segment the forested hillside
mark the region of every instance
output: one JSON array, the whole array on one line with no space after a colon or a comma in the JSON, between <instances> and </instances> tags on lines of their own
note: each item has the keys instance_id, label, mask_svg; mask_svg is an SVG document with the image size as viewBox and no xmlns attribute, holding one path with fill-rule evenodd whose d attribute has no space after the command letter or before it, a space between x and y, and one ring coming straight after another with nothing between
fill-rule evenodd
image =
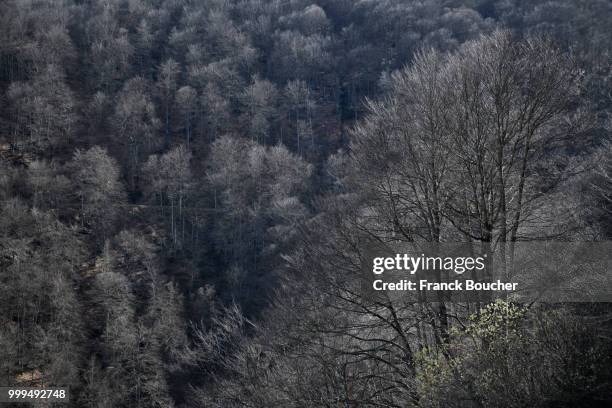
<instances>
[{"instance_id":1,"label":"forested hillside","mask_svg":"<svg viewBox=\"0 0 612 408\"><path fill-rule=\"evenodd\" d=\"M594 241L612 240L612 2L597 0L1 0L0 5L0 386L69 386L73 407L534 407L607 406L612 400L612 311L607 304L521 305L504 302L477 304L370 302L352 287L366 240L399 241L512 243L525 240Z\"/></svg>"}]
</instances>

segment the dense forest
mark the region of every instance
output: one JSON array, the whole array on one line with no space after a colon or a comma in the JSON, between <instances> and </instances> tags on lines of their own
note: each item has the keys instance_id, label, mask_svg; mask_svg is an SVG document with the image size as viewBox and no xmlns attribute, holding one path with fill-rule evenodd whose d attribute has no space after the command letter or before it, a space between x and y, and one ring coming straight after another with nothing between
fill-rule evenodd
<instances>
[{"instance_id":1,"label":"dense forest","mask_svg":"<svg viewBox=\"0 0 612 408\"><path fill-rule=\"evenodd\" d=\"M501 301L485 304L382 302L363 298L355 286L366 241L478 242L495 245L533 240L612 241L612 3L605 0L2 0L0 4L0 386L68 386L72 407L602 407L612 403L612 309L606 303L523 304Z\"/></svg>"}]
</instances>

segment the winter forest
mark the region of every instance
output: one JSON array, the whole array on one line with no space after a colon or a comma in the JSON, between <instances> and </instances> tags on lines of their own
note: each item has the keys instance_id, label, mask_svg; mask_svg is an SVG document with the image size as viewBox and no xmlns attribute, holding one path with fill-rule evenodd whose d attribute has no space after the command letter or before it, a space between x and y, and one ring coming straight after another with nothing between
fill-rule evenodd
<instances>
[{"instance_id":1,"label":"winter forest","mask_svg":"<svg viewBox=\"0 0 612 408\"><path fill-rule=\"evenodd\" d=\"M70 387L70 403L28 403L9 406L233 408L384 407L410 408L603 407L612 403L612 308L609 303L454 303L446 300L425 304L365 299L355 287L365 241L467 242L506 245L526 241L612 241L612 2L602 0L0 0L0 387Z\"/></svg>"}]
</instances>

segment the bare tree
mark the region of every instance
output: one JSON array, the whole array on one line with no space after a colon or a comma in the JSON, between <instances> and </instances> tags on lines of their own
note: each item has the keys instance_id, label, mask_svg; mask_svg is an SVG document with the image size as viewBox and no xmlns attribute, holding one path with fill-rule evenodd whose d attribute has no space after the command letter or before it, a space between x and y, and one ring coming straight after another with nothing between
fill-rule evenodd
<instances>
[{"instance_id":1,"label":"bare tree","mask_svg":"<svg viewBox=\"0 0 612 408\"><path fill-rule=\"evenodd\" d=\"M164 114L164 129L165 141L166 147L169 143L171 138L171 117L174 106L175 98L175 94L177 90L177 82L180 72L180 67L178 63L172 59L169 59L160 66L160 75L157 86L159 92Z\"/></svg>"},{"instance_id":2,"label":"bare tree","mask_svg":"<svg viewBox=\"0 0 612 408\"><path fill-rule=\"evenodd\" d=\"M70 176L75 187L76 197L78 201L81 224L90 226L102 242L110 236L114 229L120 210L117 206L126 200L124 187L120 179L119 167L116 161L108 155L106 149L96 146L86 151L76 150L72 160L67 166L70 172Z\"/></svg>"},{"instance_id":3,"label":"bare tree","mask_svg":"<svg viewBox=\"0 0 612 408\"><path fill-rule=\"evenodd\" d=\"M545 216L541 209L549 205L550 196L568 173L567 163L559 162L543 166L546 160L552 159L550 152L563 147L571 137L576 137L578 126L569 119L580 90L580 73L571 59L546 39L538 38L518 39L508 32L499 31L479 41L467 43L448 60L449 72L447 86L451 91L452 106L448 120L453 154L452 173L454 177L452 193L453 197L447 219L467 238L484 242L485 251L489 251L498 243L502 258L508 253L512 260L514 243L521 235L546 237L559 232L540 228L546 221L538 218ZM547 223L554 227L557 223L550 219ZM506 250L506 241L511 241L510 247Z\"/></svg>"},{"instance_id":4,"label":"bare tree","mask_svg":"<svg viewBox=\"0 0 612 408\"><path fill-rule=\"evenodd\" d=\"M132 191L137 187L136 183L141 161L157 144L158 140L156 133L159 126L159 121L155 112L155 107L149 93L148 83L142 78L136 77L127 81L118 96L113 118L114 136L119 142L127 146L127 169Z\"/></svg>"},{"instance_id":5,"label":"bare tree","mask_svg":"<svg viewBox=\"0 0 612 408\"><path fill-rule=\"evenodd\" d=\"M168 201L170 206L170 227L172 242L176 245L184 240L185 236L185 215L183 209L193 184L190 162L192 157L191 153L185 146L181 145L160 156L150 156L143 169L146 176L151 183L150 190L155 193L159 194L162 211L164 199Z\"/></svg>"},{"instance_id":6,"label":"bare tree","mask_svg":"<svg viewBox=\"0 0 612 408\"><path fill-rule=\"evenodd\" d=\"M248 122L248 127L252 140L265 144L270 135L272 123L276 114L276 102L278 98L276 87L270 81L254 78L253 83L245 89L242 95L242 100L246 110L245 114Z\"/></svg>"},{"instance_id":7,"label":"bare tree","mask_svg":"<svg viewBox=\"0 0 612 408\"><path fill-rule=\"evenodd\" d=\"M193 133L193 130L198 104L197 92L190 86L186 86L179 88L176 94L176 105L182 117L183 126L185 134L185 142L187 149L189 149Z\"/></svg>"},{"instance_id":8,"label":"bare tree","mask_svg":"<svg viewBox=\"0 0 612 408\"><path fill-rule=\"evenodd\" d=\"M77 105L74 95L65 82L65 75L58 66L50 64L31 80L26 82L14 82L9 88L7 96L13 105L13 119L16 126L14 130L17 144L25 142L38 149L54 148L67 142L73 134L78 117L76 110Z\"/></svg>"}]
</instances>

